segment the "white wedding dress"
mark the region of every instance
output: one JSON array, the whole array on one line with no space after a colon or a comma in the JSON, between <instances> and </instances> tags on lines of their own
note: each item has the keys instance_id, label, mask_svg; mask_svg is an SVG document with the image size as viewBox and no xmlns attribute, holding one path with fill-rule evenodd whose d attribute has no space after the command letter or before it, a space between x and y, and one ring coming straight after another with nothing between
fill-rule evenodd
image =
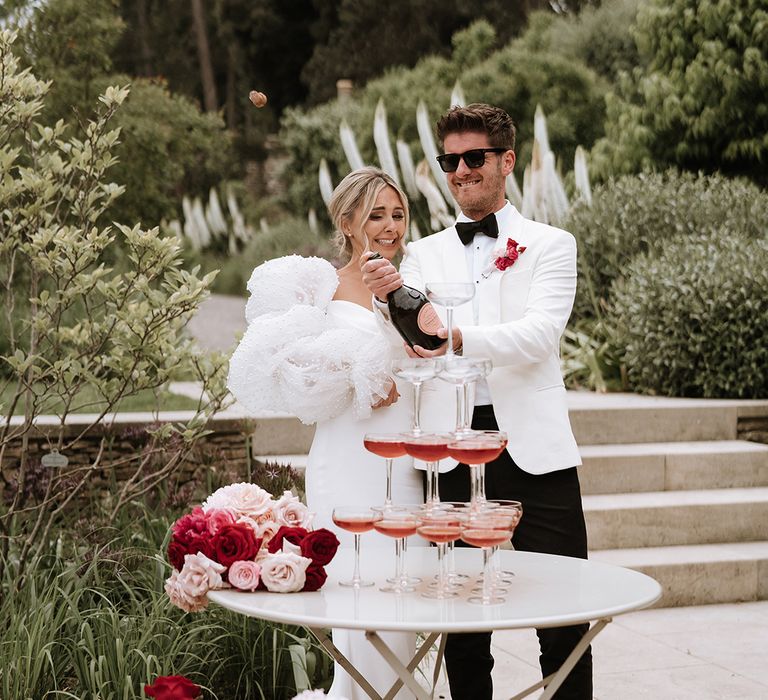
<instances>
[{"instance_id":1,"label":"white wedding dress","mask_svg":"<svg viewBox=\"0 0 768 700\"><path fill-rule=\"evenodd\" d=\"M339 282L335 270L326 260L293 256L268 261L255 269L247 286L251 294L245 310L249 326L231 359L228 386L235 398L253 413L268 410L292 413L306 423L318 423L307 462L306 477L307 506L315 513L313 527L325 527L335 532L344 547L353 547L353 535L334 526L331 516L334 506L380 505L384 500L386 483L385 460L366 451L362 442L366 432L399 432L410 427L410 386L397 387L402 395L394 405L372 411L371 404L387 394L392 346L383 336L371 311L355 303L332 299ZM397 678L375 649L365 640L363 631L333 629L333 642L382 696ZM392 496L395 503L419 503L423 501L422 482L409 457L393 460ZM337 663L329 697L365 700L367 696ZM409 661L416 646L414 633L381 633L382 637L404 663ZM362 547L383 547L382 556L392 558L394 570L394 546L392 540L373 532L363 535ZM410 697L401 689L397 699ZM414 538L410 546L423 544Z\"/></svg>"}]
</instances>

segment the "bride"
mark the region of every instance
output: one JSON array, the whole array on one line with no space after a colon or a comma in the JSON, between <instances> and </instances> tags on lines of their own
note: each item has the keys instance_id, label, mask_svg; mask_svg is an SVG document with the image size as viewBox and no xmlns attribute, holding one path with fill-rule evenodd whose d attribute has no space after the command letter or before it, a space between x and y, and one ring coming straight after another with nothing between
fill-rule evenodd
<instances>
[{"instance_id":1,"label":"bride","mask_svg":"<svg viewBox=\"0 0 768 700\"><path fill-rule=\"evenodd\" d=\"M363 284L359 258L370 250L390 260L403 250L409 215L407 198L391 177L377 168L365 167L348 174L333 192L328 208L338 242L348 261L339 271L325 260L294 255L266 262L255 269L248 283L250 297L246 305L247 331L231 358L228 385L236 399L252 412L268 410L287 412L317 426L307 462L306 477L307 506L316 513L314 526L332 529L345 546L352 546L352 534L337 529L330 518L335 506L381 505L386 494L384 460L365 451L362 437L368 432L400 432L410 425L409 401L400 400L399 389L388 369L399 344L393 344L383 336L372 311L370 290ZM397 677L364 637L364 632L334 629L332 641L382 696ZM422 482L409 457L394 460L391 495L394 503L419 503L423 500ZM329 695L355 700L367 697L337 663ZM404 663L409 661L416 646L414 633L382 633L382 637ZM365 546L393 546L390 538L367 532ZM396 698L408 697L402 690Z\"/></svg>"}]
</instances>

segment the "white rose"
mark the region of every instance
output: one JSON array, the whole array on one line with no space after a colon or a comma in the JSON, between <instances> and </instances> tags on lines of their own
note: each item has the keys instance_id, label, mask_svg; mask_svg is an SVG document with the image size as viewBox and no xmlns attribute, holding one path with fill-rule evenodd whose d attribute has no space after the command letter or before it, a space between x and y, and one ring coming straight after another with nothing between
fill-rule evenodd
<instances>
[{"instance_id":1,"label":"white rose","mask_svg":"<svg viewBox=\"0 0 768 700\"><path fill-rule=\"evenodd\" d=\"M281 525L285 525L291 527L302 527L308 530L315 515L301 502L298 497L286 490L281 497L274 504L273 509L275 518Z\"/></svg>"},{"instance_id":2,"label":"white rose","mask_svg":"<svg viewBox=\"0 0 768 700\"><path fill-rule=\"evenodd\" d=\"M222 573L226 572L226 567L210 559L199 551L196 555L187 554L184 558L184 565L178 576L178 584L190 598L198 598L205 595L210 590L223 587Z\"/></svg>"},{"instance_id":3,"label":"white rose","mask_svg":"<svg viewBox=\"0 0 768 700\"><path fill-rule=\"evenodd\" d=\"M206 608L208 601L206 596L190 596L185 589L179 582L179 572L174 570L170 578L166 580L164 588L172 604L187 612L197 612Z\"/></svg>"},{"instance_id":4,"label":"white rose","mask_svg":"<svg viewBox=\"0 0 768 700\"><path fill-rule=\"evenodd\" d=\"M289 552L278 552L267 556L260 560L261 568L261 580L270 592L289 593L299 591L303 588L306 580L306 570L311 562L311 559Z\"/></svg>"},{"instance_id":5,"label":"white rose","mask_svg":"<svg viewBox=\"0 0 768 700\"><path fill-rule=\"evenodd\" d=\"M202 505L203 511L214 509L228 510L237 516L246 516L257 520L271 509L273 502L270 493L255 484L243 482L223 487L214 492Z\"/></svg>"}]
</instances>

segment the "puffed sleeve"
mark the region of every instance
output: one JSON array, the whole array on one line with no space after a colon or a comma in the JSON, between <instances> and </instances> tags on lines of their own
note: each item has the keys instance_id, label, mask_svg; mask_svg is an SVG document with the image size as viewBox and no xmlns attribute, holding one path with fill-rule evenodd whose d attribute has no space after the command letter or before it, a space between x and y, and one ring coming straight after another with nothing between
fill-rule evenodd
<instances>
[{"instance_id":1,"label":"puffed sleeve","mask_svg":"<svg viewBox=\"0 0 768 700\"><path fill-rule=\"evenodd\" d=\"M308 424L335 417L351 407L356 418L370 415L372 402L387 395L389 386L389 346L379 333L362 334L357 330L329 326L326 311L338 283L335 271L327 261L290 256L284 265L271 265L265 270L256 269L249 283L251 294L246 313L249 323L241 342L230 359L228 386L235 398L251 412L269 410L290 413Z\"/></svg>"}]
</instances>

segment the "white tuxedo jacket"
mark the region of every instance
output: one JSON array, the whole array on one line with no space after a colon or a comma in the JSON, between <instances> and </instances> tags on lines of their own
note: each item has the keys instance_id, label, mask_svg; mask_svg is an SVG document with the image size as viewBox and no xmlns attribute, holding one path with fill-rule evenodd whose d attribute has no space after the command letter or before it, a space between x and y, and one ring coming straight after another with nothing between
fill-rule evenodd
<instances>
[{"instance_id":1,"label":"white tuxedo jacket","mask_svg":"<svg viewBox=\"0 0 768 700\"><path fill-rule=\"evenodd\" d=\"M496 213L500 236L478 285L479 323L475 326L471 302L454 309L453 322L462 331L464 356L490 357L494 367L487 380L499 428L509 433L508 452L520 468L532 474L541 474L582 464L571 428L559 358L559 344L573 305L576 287L576 241L567 231L525 219L511 204ZM426 283L440 281L469 282L465 250L453 227L408 244L400 269L405 284L423 290ZM438 379L424 384L420 421L426 429L450 430L455 427L455 387ZM496 256L506 250L506 241L511 238L526 249L511 267L501 272L492 264ZM443 460L440 471L453 468L456 462ZM444 320L441 307L434 307Z\"/></svg>"}]
</instances>

